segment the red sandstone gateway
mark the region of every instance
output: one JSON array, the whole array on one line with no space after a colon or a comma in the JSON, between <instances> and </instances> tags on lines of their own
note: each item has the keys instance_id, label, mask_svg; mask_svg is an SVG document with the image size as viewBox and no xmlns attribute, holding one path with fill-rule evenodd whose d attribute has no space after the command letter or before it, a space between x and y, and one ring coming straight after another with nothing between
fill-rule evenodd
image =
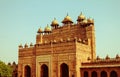
<instances>
[{"instance_id":1,"label":"red sandstone gateway","mask_svg":"<svg viewBox=\"0 0 120 77\"><path fill-rule=\"evenodd\" d=\"M57 20L55 19L53 20L51 24L51 29L48 24L43 31L42 28L40 28L38 29L36 37L36 44L33 45L32 42L29 47L26 43L24 46L24 48L21 44L19 47L19 51L18 70L18 76L21 77L120 77L120 59L118 55L115 59L111 59L108 57L105 59L100 59L98 56L96 59L96 54L95 47L96 49L95 42L95 35L94 24L94 20L89 18L87 19L82 13L78 16L77 23L73 23L73 22L70 16L68 15L62 20L63 25L60 26Z\"/></svg>"}]
</instances>

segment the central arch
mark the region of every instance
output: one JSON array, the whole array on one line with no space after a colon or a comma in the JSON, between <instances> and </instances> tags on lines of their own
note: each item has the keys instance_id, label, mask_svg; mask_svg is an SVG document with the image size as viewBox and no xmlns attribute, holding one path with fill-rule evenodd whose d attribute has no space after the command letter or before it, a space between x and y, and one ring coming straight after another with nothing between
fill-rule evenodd
<instances>
[{"instance_id":1,"label":"central arch","mask_svg":"<svg viewBox=\"0 0 120 77\"><path fill-rule=\"evenodd\" d=\"M44 64L41 66L41 77L49 77L48 74L48 66Z\"/></svg>"},{"instance_id":2,"label":"central arch","mask_svg":"<svg viewBox=\"0 0 120 77\"><path fill-rule=\"evenodd\" d=\"M25 77L31 77L31 70L30 66L26 65L25 68Z\"/></svg>"},{"instance_id":3,"label":"central arch","mask_svg":"<svg viewBox=\"0 0 120 77\"><path fill-rule=\"evenodd\" d=\"M69 68L67 64L63 63L62 65L61 63L60 70L60 76L63 77L69 77Z\"/></svg>"}]
</instances>

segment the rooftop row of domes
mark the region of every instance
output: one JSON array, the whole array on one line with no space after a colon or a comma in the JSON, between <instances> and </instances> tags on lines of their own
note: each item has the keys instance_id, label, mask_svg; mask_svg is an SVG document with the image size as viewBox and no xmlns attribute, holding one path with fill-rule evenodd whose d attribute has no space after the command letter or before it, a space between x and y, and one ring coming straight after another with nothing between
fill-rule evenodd
<instances>
[{"instance_id":1,"label":"rooftop row of domes","mask_svg":"<svg viewBox=\"0 0 120 77\"><path fill-rule=\"evenodd\" d=\"M120 59L120 57L117 53L115 58L110 58L109 55L108 56L107 54L105 58L101 58L98 56L97 55L96 60L103 60L101 61L108 60L113 60ZM91 60L89 56L88 59L89 60Z\"/></svg>"},{"instance_id":2,"label":"rooftop row of domes","mask_svg":"<svg viewBox=\"0 0 120 77\"><path fill-rule=\"evenodd\" d=\"M24 48L28 48L28 44L26 43L24 46ZM30 43L30 47L33 47L34 46L33 43ZM19 48L23 48L22 43L21 45L20 43Z\"/></svg>"},{"instance_id":3,"label":"rooftop row of domes","mask_svg":"<svg viewBox=\"0 0 120 77\"><path fill-rule=\"evenodd\" d=\"M85 15L82 14L82 13L78 16L77 21L77 23L88 24L93 24L94 22L94 20L90 18L86 19ZM67 14L66 18L65 16L62 22L64 24L73 24L73 22L70 16ZM41 33L45 32L46 33L50 33L51 31L51 29L49 25L47 23L47 25L44 30L43 32L42 28L39 28L37 32L37 33ZM54 19L51 23L51 27L53 28L57 28L59 25L58 21L57 21L55 17Z\"/></svg>"}]
</instances>

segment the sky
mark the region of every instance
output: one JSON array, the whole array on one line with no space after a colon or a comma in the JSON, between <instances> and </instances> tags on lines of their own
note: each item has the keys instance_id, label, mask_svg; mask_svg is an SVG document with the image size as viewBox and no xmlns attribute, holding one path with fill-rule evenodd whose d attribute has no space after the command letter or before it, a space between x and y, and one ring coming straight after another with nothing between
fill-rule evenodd
<instances>
[{"instance_id":1,"label":"sky","mask_svg":"<svg viewBox=\"0 0 120 77\"><path fill-rule=\"evenodd\" d=\"M37 31L41 26L44 31L44 26L45 28L48 23L50 25L53 19L56 18L58 21L60 25L62 25L61 22L67 14L71 17L74 23L76 23L76 20L78 16L81 12L88 18L93 18L95 22L95 26L96 44L96 55L101 56L99 57L105 58L107 54L108 55L113 58L118 54L120 55L120 7L120 0L0 0L0 60L1 60L7 63L15 61L17 64L18 60L18 47L20 44L24 45L25 43L30 44L31 42L34 44L35 44Z\"/></svg>"}]
</instances>

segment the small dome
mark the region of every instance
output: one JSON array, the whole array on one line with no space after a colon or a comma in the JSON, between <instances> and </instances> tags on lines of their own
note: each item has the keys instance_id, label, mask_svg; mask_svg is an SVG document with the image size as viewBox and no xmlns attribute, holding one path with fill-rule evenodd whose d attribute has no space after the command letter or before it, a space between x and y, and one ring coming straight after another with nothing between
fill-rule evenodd
<instances>
[{"instance_id":1,"label":"small dome","mask_svg":"<svg viewBox=\"0 0 120 77\"><path fill-rule=\"evenodd\" d=\"M12 65L16 65L15 60L12 64Z\"/></svg>"},{"instance_id":2,"label":"small dome","mask_svg":"<svg viewBox=\"0 0 120 77\"><path fill-rule=\"evenodd\" d=\"M81 11L81 13L78 17L77 21L80 21L86 19L86 18L82 13Z\"/></svg>"},{"instance_id":3,"label":"small dome","mask_svg":"<svg viewBox=\"0 0 120 77\"><path fill-rule=\"evenodd\" d=\"M51 32L51 28L48 26L48 23L44 30L44 32Z\"/></svg>"},{"instance_id":4,"label":"small dome","mask_svg":"<svg viewBox=\"0 0 120 77\"><path fill-rule=\"evenodd\" d=\"M107 54L106 59L110 59L110 58Z\"/></svg>"},{"instance_id":5,"label":"small dome","mask_svg":"<svg viewBox=\"0 0 120 77\"><path fill-rule=\"evenodd\" d=\"M38 33L43 33L43 31L41 27L40 27L37 32Z\"/></svg>"},{"instance_id":6,"label":"small dome","mask_svg":"<svg viewBox=\"0 0 120 77\"><path fill-rule=\"evenodd\" d=\"M68 16L68 13L67 15L62 22L63 23L67 23L68 22L73 23L73 22L70 16Z\"/></svg>"},{"instance_id":7,"label":"small dome","mask_svg":"<svg viewBox=\"0 0 120 77\"><path fill-rule=\"evenodd\" d=\"M51 26L58 26L59 25L57 20L56 19L55 17L51 24Z\"/></svg>"},{"instance_id":8,"label":"small dome","mask_svg":"<svg viewBox=\"0 0 120 77\"><path fill-rule=\"evenodd\" d=\"M31 48L33 45L31 42L30 44Z\"/></svg>"},{"instance_id":9,"label":"small dome","mask_svg":"<svg viewBox=\"0 0 120 77\"><path fill-rule=\"evenodd\" d=\"M116 59L120 58L118 54L116 55Z\"/></svg>"},{"instance_id":10,"label":"small dome","mask_svg":"<svg viewBox=\"0 0 120 77\"><path fill-rule=\"evenodd\" d=\"M96 59L99 60L100 60L100 57L98 55Z\"/></svg>"},{"instance_id":11,"label":"small dome","mask_svg":"<svg viewBox=\"0 0 120 77\"><path fill-rule=\"evenodd\" d=\"M26 48L28 47L27 43L23 46Z\"/></svg>"},{"instance_id":12,"label":"small dome","mask_svg":"<svg viewBox=\"0 0 120 77\"><path fill-rule=\"evenodd\" d=\"M22 48L23 47L21 43L19 46L19 48Z\"/></svg>"},{"instance_id":13,"label":"small dome","mask_svg":"<svg viewBox=\"0 0 120 77\"><path fill-rule=\"evenodd\" d=\"M11 66L11 63L9 61L8 66Z\"/></svg>"},{"instance_id":14,"label":"small dome","mask_svg":"<svg viewBox=\"0 0 120 77\"><path fill-rule=\"evenodd\" d=\"M83 19L83 23L87 24L85 23L89 22L85 19L84 21Z\"/></svg>"},{"instance_id":15,"label":"small dome","mask_svg":"<svg viewBox=\"0 0 120 77\"><path fill-rule=\"evenodd\" d=\"M88 23L94 23L94 20L90 18L87 19Z\"/></svg>"}]
</instances>

